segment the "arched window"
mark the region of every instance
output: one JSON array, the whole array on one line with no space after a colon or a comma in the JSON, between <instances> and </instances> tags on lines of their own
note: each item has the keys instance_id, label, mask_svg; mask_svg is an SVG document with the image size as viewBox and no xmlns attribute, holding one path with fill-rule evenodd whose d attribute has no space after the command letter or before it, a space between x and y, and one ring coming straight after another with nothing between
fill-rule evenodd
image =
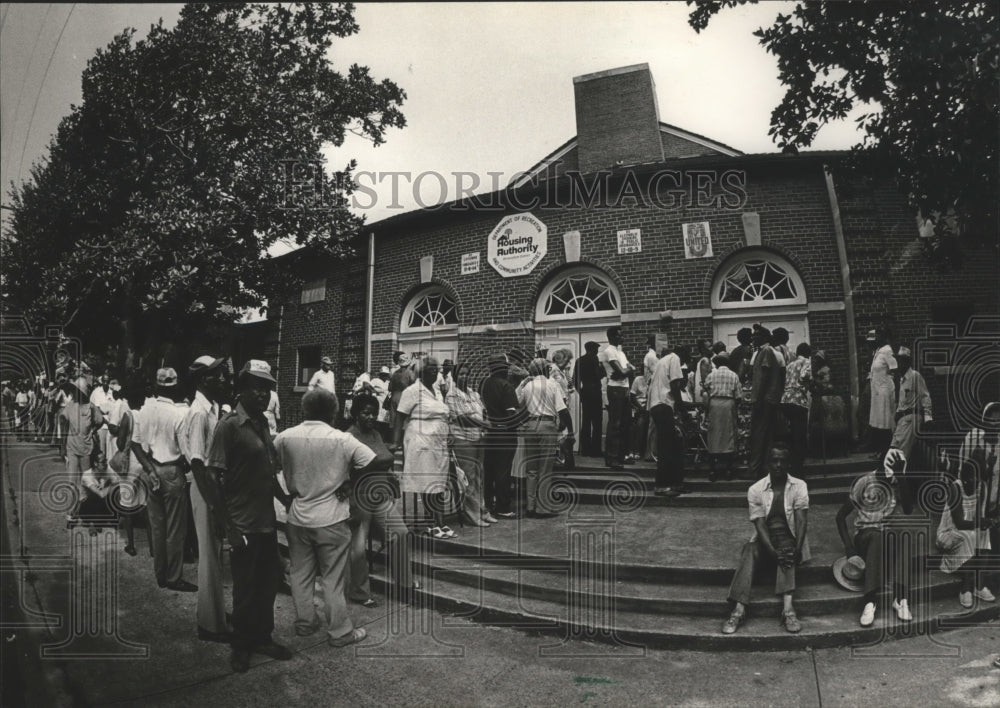
<instances>
[{"instance_id":1,"label":"arched window","mask_svg":"<svg viewBox=\"0 0 1000 708\"><path fill-rule=\"evenodd\" d=\"M712 309L753 308L775 306L802 305L806 303L805 290L801 280L793 267L783 259L771 253L760 251L751 251L724 265L714 283L712 294Z\"/></svg>"},{"instance_id":2,"label":"arched window","mask_svg":"<svg viewBox=\"0 0 1000 708\"><path fill-rule=\"evenodd\" d=\"M620 299L617 289L607 276L593 269L585 268L577 268L559 275L543 288L536 305L536 321L567 320L585 318L611 317L620 316Z\"/></svg>"},{"instance_id":3,"label":"arched window","mask_svg":"<svg viewBox=\"0 0 1000 708\"><path fill-rule=\"evenodd\" d=\"M458 312L456 303L443 288L436 287L423 291L413 298L404 310L401 320L400 332L422 332L444 327L458 326L459 322Z\"/></svg>"}]
</instances>

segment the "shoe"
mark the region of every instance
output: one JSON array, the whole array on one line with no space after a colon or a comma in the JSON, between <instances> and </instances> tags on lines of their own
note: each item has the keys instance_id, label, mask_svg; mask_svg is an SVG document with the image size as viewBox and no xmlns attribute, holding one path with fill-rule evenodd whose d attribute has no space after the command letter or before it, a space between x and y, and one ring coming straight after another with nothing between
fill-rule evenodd
<instances>
[{"instance_id":1,"label":"shoe","mask_svg":"<svg viewBox=\"0 0 1000 708\"><path fill-rule=\"evenodd\" d=\"M293 652L285 646L278 644L272 641L254 647L253 652L262 654L271 658L282 661L286 661L293 658Z\"/></svg>"},{"instance_id":2,"label":"shoe","mask_svg":"<svg viewBox=\"0 0 1000 708\"><path fill-rule=\"evenodd\" d=\"M166 583L165 587L170 590L181 592L197 592L198 586L182 579L172 583Z\"/></svg>"},{"instance_id":3,"label":"shoe","mask_svg":"<svg viewBox=\"0 0 1000 708\"><path fill-rule=\"evenodd\" d=\"M137 551L133 545L126 545L123 550L126 553L131 556L137 556Z\"/></svg>"},{"instance_id":4,"label":"shoe","mask_svg":"<svg viewBox=\"0 0 1000 708\"><path fill-rule=\"evenodd\" d=\"M199 640L227 644L231 642L232 636L230 632L211 632L200 627L197 628L197 635Z\"/></svg>"},{"instance_id":5,"label":"shoe","mask_svg":"<svg viewBox=\"0 0 1000 708\"><path fill-rule=\"evenodd\" d=\"M489 524L494 524L500 521L487 511L482 517L485 522Z\"/></svg>"},{"instance_id":6,"label":"shoe","mask_svg":"<svg viewBox=\"0 0 1000 708\"><path fill-rule=\"evenodd\" d=\"M495 512L495 516L502 518L508 519L512 519L517 518L516 512L510 511L505 512Z\"/></svg>"},{"instance_id":7,"label":"shoe","mask_svg":"<svg viewBox=\"0 0 1000 708\"><path fill-rule=\"evenodd\" d=\"M794 610L790 610L782 613L781 621L789 633L797 633L801 631L801 623L798 619Z\"/></svg>"},{"instance_id":8,"label":"shoe","mask_svg":"<svg viewBox=\"0 0 1000 708\"><path fill-rule=\"evenodd\" d=\"M463 517L464 522L474 527L484 527L489 525L488 522L481 518L478 519L473 516L468 514L464 514Z\"/></svg>"},{"instance_id":9,"label":"shoe","mask_svg":"<svg viewBox=\"0 0 1000 708\"><path fill-rule=\"evenodd\" d=\"M316 622L308 627L296 627L295 632L296 636L302 637L306 637L311 636L317 632L321 626L320 622Z\"/></svg>"},{"instance_id":10,"label":"shoe","mask_svg":"<svg viewBox=\"0 0 1000 708\"><path fill-rule=\"evenodd\" d=\"M985 585L982 589L974 591L975 597L986 602L995 602L996 598L993 594Z\"/></svg>"},{"instance_id":11,"label":"shoe","mask_svg":"<svg viewBox=\"0 0 1000 708\"><path fill-rule=\"evenodd\" d=\"M364 607L370 609L377 608L379 605L378 601L370 597L360 603Z\"/></svg>"},{"instance_id":12,"label":"shoe","mask_svg":"<svg viewBox=\"0 0 1000 708\"><path fill-rule=\"evenodd\" d=\"M959 601L962 606L966 608L970 608L973 607L973 593L970 591L966 592L959 592Z\"/></svg>"},{"instance_id":13,"label":"shoe","mask_svg":"<svg viewBox=\"0 0 1000 708\"><path fill-rule=\"evenodd\" d=\"M869 602L865 606L860 619L861 626L866 627L871 626L874 621L876 609L875 603Z\"/></svg>"},{"instance_id":14,"label":"shoe","mask_svg":"<svg viewBox=\"0 0 1000 708\"><path fill-rule=\"evenodd\" d=\"M334 638L332 637L328 640L329 646L340 648L363 641L367 635L366 628L354 628L351 632L341 637Z\"/></svg>"},{"instance_id":15,"label":"shoe","mask_svg":"<svg viewBox=\"0 0 1000 708\"><path fill-rule=\"evenodd\" d=\"M683 493L677 488L672 487L668 487L664 489L663 496L673 498L681 495Z\"/></svg>"},{"instance_id":16,"label":"shoe","mask_svg":"<svg viewBox=\"0 0 1000 708\"><path fill-rule=\"evenodd\" d=\"M445 527L441 527L441 531L444 537L445 538L452 539L457 537L457 533L455 532L447 526L443 526Z\"/></svg>"},{"instance_id":17,"label":"shoe","mask_svg":"<svg viewBox=\"0 0 1000 708\"><path fill-rule=\"evenodd\" d=\"M427 527L426 534L436 539L443 539L447 537L444 533L441 527Z\"/></svg>"},{"instance_id":18,"label":"shoe","mask_svg":"<svg viewBox=\"0 0 1000 708\"><path fill-rule=\"evenodd\" d=\"M905 599L893 601L893 607L896 611L898 619L902 621L911 621L913 618L908 606L908 601Z\"/></svg>"},{"instance_id":19,"label":"shoe","mask_svg":"<svg viewBox=\"0 0 1000 708\"><path fill-rule=\"evenodd\" d=\"M721 630L723 634L734 634L745 619L745 615L742 613L733 612L730 616L724 623Z\"/></svg>"},{"instance_id":20,"label":"shoe","mask_svg":"<svg viewBox=\"0 0 1000 708\"><path fill-rule=\"evenodd\" d=\"M249 668L250 654L249 650L233 648L230 661L231 668L238 673L245 673Z\"/></svg>"},{"instance_id":21,"label":"shoe","mask_svg":"<svg viewBox=\"0 0 1000 708\"><path fill-rule=\"evenodd\" d=\"M168 583L165 581L157 581L157 583L158 587L162 589L167 587Z\"/></svg>"}]
</instances>

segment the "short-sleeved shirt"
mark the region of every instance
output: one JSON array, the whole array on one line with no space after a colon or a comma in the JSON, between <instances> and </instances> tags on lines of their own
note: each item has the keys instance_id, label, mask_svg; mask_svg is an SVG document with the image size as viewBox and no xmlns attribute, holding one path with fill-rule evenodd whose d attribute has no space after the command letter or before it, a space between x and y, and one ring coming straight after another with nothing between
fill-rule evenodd
<instances>
[{"instance_id":1,"label":"short-sleeved shirt","mask_svg":"<svg viewBox=\"0 0 1000 708\"><path fill-rule=\"evenodd\" d=\"M796 539L795 510L805 510L809 508L808 488L804 481L788 474L783 496L785 516L790 531ZM774 497L774 492L769 475L754 483L748 490L747 496L749 511L749 516L751 523L758 519L766 519L770 511ZM810 556L808 538L803 542L802 551L802 562L809 560ZM751 538L751 542L757 540L756 528Z\"/></svg>"},{"instance_id":2,"label":"short-sleeved shirt","mask_svg":"<svg viewBox=\"0 0 1000 708\"><path fill-rule=\"evenodd\" d=\"M103 415L98 407L88 402L81 404L71 400L65 405L64 415L68 422L67 453L82 456L90 455L93 450L94 438L94 432L102 426L104 422Z\"/></svg>"},{"instance_id":3,"label":"short-sleeved shirt","mask_svg":"<svg viewBox=\"0 0 1000 708\"><path fill-rule=\"evenodd\" d=\"M187 414L187 406L179 405L168 398L159 396L145 404L139 412L133 430L132 441L138 443L159 463L171 463L182 457L183 453L180 441L184 420Z\"/></svg>"},{"instance_id":4,"label":"short-sleeved shirt","mask_svg":"<svg viewBox=\"0 0 1000 708\"><path fill-rule=\"evenodd\" d=\"M330 371L324 371L321 369L314 373L308 385L309 390L318 387L331 392L335 392L335 376L332 370Z\"/></svg>"},{"instance_id":5,"label":"short-sleeved shirt","mask_svg":"<svg viewBox=\"0 0 1000 708\"><path fill-rule=\"evenodd\" d=\"M198 460L204 463L210 450L215 429L219 419L218 406L207 399L202 392L197 391L183 422L181 432L181 445L184 456L190 462Z\"/></svg>"},{"instance_id":6,"label":"short-sleeved shirt","mask_svg":"<svg viewBox=\"0 0 1000 708\"><path fill-rule=\"evenodd\" d=\"M679 358L676 353L672 352L658 360L653 376L647 387L647 406L651 411L656 405L665 404L673 408L675 403L671 390L671 382L685 379Z\"/></svg>"},{"instance_id":7,"label":"short-sleeved shirt","mask_svg":"<svg viewBox=\"0 0 1000 708\"><path fill-rule=\"evenodd\" d=\"M534 376L526 380L518 392L519 400L526 409L529 416L547 416L557 419L559 413L567 408L562 392L558 384L550 378L543 376Z\"/></svg>"},{"instance_id":8,"label":"short-sleeved shirt","mask_svg":"<svg viewBox=\"0 0 1000 708\"><path fill-rule=\"evenodd\" d=\"M785 387L781 403L790 403L805 408L809 408L809 402L807 386L811 378L811 365L808 357L800 356L787 365Z\"/></svg>"},{"instance_id":9,"label":"short-sleeved shirt","mask_svg":"<svg viewBox=\"0 0 1000 708\"><path fill-rule=\"evenodd\" d=\"M650 381L659 358L654 349L648 350L643 359L643 375L646 381Z\"/></svg>"},{"instance_id":10,"label":"short-sleeved shirt","mask_svg":"<svg viewBox=\"0 0 1000 708\"><path fill-rule=\"evenodd\" d=\"M233 412L220 420L215 430L206 465L220 470L224 496L231 523L241 533L265 533L275 531L276 521L273 499L276 477L277 454L272 444L267 423L263 416L250 417L240 402Z\"/></svg>"},{"instance_id":11,"label":"short-sleeved shirt","mask_svg":"<svg viewBox=\"0 0 1000 708\"><path fill-rule=\"evenodd\" d=\"M742 389L739 378L735 372L724 365L712 371L705 379L705 384L711 398L731 398L735 399L740 397Z\"/></svg>"},{"instance_id":12,"label":"short-sleeved shirt","mask_svg":"<svg viewBox=\"0 0 1000 708\"><path fill-rule=\"evenodd\" d=\"M644 409L646 408L647 398L647 391L648 387L646 383L646 379L644 375L640 375L635 377L630 391L635 397L637 404Z\"/></svg>"},{"instance_id":13,"label":"short-sleeved shirt","mask_svg":"<svg viewBox=\"0 0 1000 708\"><path fill-rule=\"evenodd\" d=\"M493 374L484 381L481 388L481 398L483 403L485 415L490 429L497 430L508 430L512 428L510 421L515 412L519 407L519 402L514 388L504 375Z\"/></svg>"},{"instance_id":14,"label":"short-sleeved shirt","mask_svg":"<svg viewBox=\"0 0 1000 708\"><path fill-rule=\"evenodd\" d=\"M894 513L898 504L897 485L886 479L878 479L875 472L869 472L856 480L851 489L850 498L856 510L855 525L857 529L871 528L882 529L885 519Z\"/></svg>"},{"instance_id":15,"label":"short-sleeved shirt","mask_svg":"<svg viewBox=\"0 0 1000 708\"><path fill-rule=\"evenodd\" d=\"M599 360L604 368L607 379L607 386L612 387L629 387L628 377L618 380L612 379L613 369L610 362L617 361L622 371L626 372L630 364L621 346L608 344L605 348L600 351L598 355Z\"/></svg>"},{"instance_id":16,"label":"short-sleeved shirt","mask_svg":"<svg viewBox=\"0 0 1000 708\"><path fill-rule=\"evenodd\" d=\"M349 480L351 471L362 469L375 460L375 453L351 435L336 429L322 421L306 421L278 434L273 442L289 493L295 494L288 515L288 522L297 526L312 528L326 527L350 518L349 499L339 500L336 495L337 490Z\"/></svg>"}]
</instances>

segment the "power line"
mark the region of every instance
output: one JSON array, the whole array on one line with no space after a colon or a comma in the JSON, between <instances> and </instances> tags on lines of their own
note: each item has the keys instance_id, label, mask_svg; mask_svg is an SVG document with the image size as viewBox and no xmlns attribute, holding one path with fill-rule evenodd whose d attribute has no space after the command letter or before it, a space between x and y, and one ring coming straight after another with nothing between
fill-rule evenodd
<instances>
[{"instance_id":1,"label":"power line","mask_svg":"<svg viewBox=\"0 0 1000 708\"><path fill-rule=\"evenodd\" d=\"M18 177L20 179L24 159L39 99L56 52L64 32L75 8L75 3L72 4L60 31L47 63L33 106L29 123L26 133L19 164Z\"/></svg>"},{"instance_id":2,"label":"power line","mask_svg":"<svg viewBox=\"0 0 1000 708\"><path fill-rule=\"evenodd\" d=\"M11 137L8 141L8 145L12 147L13 136L13 132L16 128L19 111L27 78L34 55L40 39L41 34L52 6L51 3L47 5L45 15L38 29L35 40L29 55L29 59L24 72L15 108L14 117L11 123L10 133ZM5 160L9 168L10 162ZM9 152L5 150L5 155ZM20 173L17 177L20 178Z\"/></svg>"}]
</instances>

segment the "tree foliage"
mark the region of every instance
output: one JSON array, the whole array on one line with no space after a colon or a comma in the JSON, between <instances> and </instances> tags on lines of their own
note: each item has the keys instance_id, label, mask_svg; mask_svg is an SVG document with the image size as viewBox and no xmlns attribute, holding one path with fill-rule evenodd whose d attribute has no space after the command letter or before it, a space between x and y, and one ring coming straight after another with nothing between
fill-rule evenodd
<instances>
[{"instance_id":1,"label":"tree foliage","mask_svg":"<svg viewBox=\"0 0 1000 708\"><path fill-rule=\"evenodd\" d=\"M354 65L338 72L328 56L334 40L358 32L351 4L187 4L174 28L154 25L145 39L136 40L134 29L121 33L90 60L82 76L82 102L63 119L42 163L33 165L29 181L11 191L13 215L2 241L4 311L25 313L36 322L63 324L87 340L100 343L114 339L135 352L152 350L168 337L192 333L203 325L233 320L235 310L262 304L263 294L283 285L263 254L281 238L337 254L362 221L346 210L354 161L331 174L320 168L321 146L342 144L349 131L381 144L388 128L406 125L400 107L406 95L393 81L372 79L367 68ZM312 194L290 194L288 175L312 176Z\"/></svg>"},{"instance_id":2,"label":"tree foliage","mask_svg":"<svg viewBox=\"0 0 1000 708\"><path fill-rule=\"evenodd\" d=\"M787 92L772 113L770 132L778 147L791 149L810 146L822 125L845 117L858 105L865 111L857 120L864 138L853 150L848 169L889 171L920 215L935 220L934 236L927 240L933 254L945 261L957 255L954 239L960 231L966 238L997 241L997 200L1000 50L998 39L998 4L993 0L974 2L942 0L935 2L798 2L789 15L779 13L771 27L755 30L761 44L778 59L779 78ZM696 6L689 15L689 24L699 33L721 9L743 4L745 0L688 1Z\"/></svg>"}]
</instances>

